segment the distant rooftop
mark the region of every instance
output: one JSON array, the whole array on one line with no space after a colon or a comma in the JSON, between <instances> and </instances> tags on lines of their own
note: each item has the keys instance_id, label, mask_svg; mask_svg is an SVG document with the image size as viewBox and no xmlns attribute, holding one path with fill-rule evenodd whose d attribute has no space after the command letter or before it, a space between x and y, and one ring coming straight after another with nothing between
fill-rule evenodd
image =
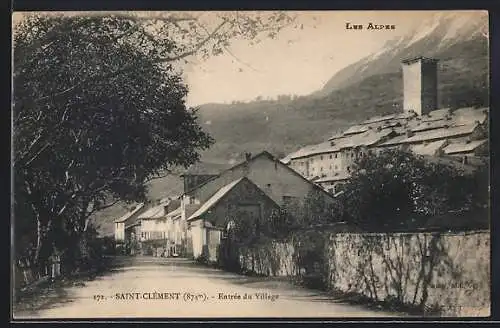
<instances>
[{"instance_id":1,"label":"distant rooftop","mask_svg":"<svg viewBox=\"0 0 500 328\"><path fill-rule=\"evenodd\" d=\"M338 181L342 181L346 180L350 178L350 175L344 172L340 173L336 174L338 175L330 175L326 177L318 178L320 179L315 180L316 183L329 182Z\"/></svg>"},{"instance_id":2,"label":"distant rooftop","mask_svg":"<svg viewBox=\"0 0 500 328\"><path fill-rule=\"evenodd\" d=\"M477 125L485 123L488 118L489 107L478 108L468 107L454 110L443 108L432 111L425 115L419 116L411 112L405 112L372 117L359 124L353 125L344 131L343 135L338 133L330 137L328 141L313 145L308 145L288 155L280 161L286 164L294 159L335 152L351 147L380 145L385 146L390 146L408 143L431 142L440 139L467 135L473 132ZM428 145L416 148L424 153L432 152L432 146ZM409 131L413 131L414 135L405 135ZM389 140L379 143L389 137ZM434 146L440 145L436 143Z\"/></svg>"},{"instance_id":3,"label":"distant rooftop","mask_svg":"<svg viewBox=\"0 0 500 328\"><path fill-rule=\"evenodd\" d=\"M455 154L459 153L472 152L478 147L487 143L488 139L484 139L482 140L477 140L466 142L462 142L452 143L445 147L443 150L445 154Z\"/></svg>"},{"instance_id":4,"label":"distant rooftop","mask_svg":"<svg viewBox=\"0 0 500 328\"><path fill-rule=\"evenodd\" d=\"M429 142L430 143L419 144L411 146L411 151L416 154L421 155L428 155L432 156L436 155L436 153L446 145L447 141L445 140L437 140L439 141Z\"/></svg>"},{"instance_id":5,"label":"distant rooftop","mask_svg":"<svg viewBox=\"0 0 500 328\"><path fill-rule=\"evenodd\" d=\"M145 204L144 203L140 203L132 210L128 212L119 218L114 221L116 223L121 223L126 221L140 210L144 207Z\"/></svg>"}]
</instances>

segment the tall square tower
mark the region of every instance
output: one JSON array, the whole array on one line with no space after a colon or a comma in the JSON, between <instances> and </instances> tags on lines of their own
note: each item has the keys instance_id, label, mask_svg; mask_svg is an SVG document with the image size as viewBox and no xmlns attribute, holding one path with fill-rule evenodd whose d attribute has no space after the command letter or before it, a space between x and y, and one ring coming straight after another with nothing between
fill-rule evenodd
<instances>
[{"instance_id":1,"label":"tall square tower","mask_svg":"<svg viewBox=\"0 0 500 328\"><path fill-rule=\"evenodd\" d=\"M419 115L424 115L433 110L437 109L438 105L437 74L437 70L438 60L420 56L402 61L404 96L403 111L413 111Z\"/></svg>"}]
</instances>

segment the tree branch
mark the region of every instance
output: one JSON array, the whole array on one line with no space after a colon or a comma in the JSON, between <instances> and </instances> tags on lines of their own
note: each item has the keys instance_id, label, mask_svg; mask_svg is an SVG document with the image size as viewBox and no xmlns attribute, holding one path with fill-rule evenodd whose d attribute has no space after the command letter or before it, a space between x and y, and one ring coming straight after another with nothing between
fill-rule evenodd
<instances>
[{"instance_id":1,"label":"tree branch","mask_svg":"<svg viewBox=\"0 0 500 328\"><path fill-rule=\"evenodd\" d=\"M188 56L193 55L197 52L216 35L216 33L228 22L225 18L222 23L221 23L204 39L197 44L193 49L177 55L172 57L166 57L161 60L164 62L175 61Z\"/></svg>"}]
</instances>

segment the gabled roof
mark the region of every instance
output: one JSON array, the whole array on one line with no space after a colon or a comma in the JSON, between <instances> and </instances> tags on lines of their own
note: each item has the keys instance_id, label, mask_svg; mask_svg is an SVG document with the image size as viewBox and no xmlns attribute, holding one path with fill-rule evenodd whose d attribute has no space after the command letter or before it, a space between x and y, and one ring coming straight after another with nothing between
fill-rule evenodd
<instances>
[{"instance_id":1,"label":"gabled roof","mask_svg":"<svg viewBox=\"0 0 500 328\"><path fill-rule=\"evenodd\" d=\"M231 190L244 179L247 179L245 178L240 178L226 185L221 188L211 197L197 210L187 219L188 221L198 217L205 213L206 212L215 205Z\"/></svg>"},{"instance_id":2,"label":"gabled roof","mask_svg":"<svg viewBox=\"0 0 500 328\"><path fill-rule=\"evenodd\" d=\"M401 136L393 138L379 145L381 146L389 146L407 143L415 143L428 141L432 141L438 139L444 139L452 137L458 137L470 134L476 129L478 125L470 125L454 126L446 128L441 128L430 130L418 132L411 137L405 136Z\"/></svg>"},{"instance_id":3,"label":"gabled roof","mask_svg":"<svg viewBox=\"0 0 500 328\"><path fill-rule=\"evenodd\" d=\"M165 204L162 204L151 208L147 210L143 213L138 216L139 219L153 219L163 217L167 214L165 210Z\"/></svg>"},{"instance_id":4,"label":"gabled roof","mask_svg":"<svg viewBox=\"0 0 500 328\"><path fill-rule=\"evenodd\" d=\"M449 127L451 125L449 121L445 120L435 120L437 121L432 121L420 122L409 129L412 130L410 131L417 132L436 129Z\"/></svg>"},{"instance_id":5,"label":"gabled roof","mask_svg":"<svg viewBox=\"0 0 500 328\"><path fill-rule=\"evenodd\" d=\"M391 115L379 116L375 116L368 119L362 122L361 124L369 124L374 123L391 120L395 118L396 116L396 114L389 114Z\"/></svg>"},{"instance_id":6,"label":"gabled roof","mask_svg":"<svg viewBox=\"0 0 500 328\"><path fill-rule=\"evenodd\" d=\"M315 181L317 183L327 182L334 181L340 181L347 180L350 178L350 174L343 172L336 175L323 177Z\"/></svg>"},{"instance_id":7,"label":"gabled roof","mask_svg":"<svg viewBox=\"0 0 500 328\"><path fill-rule=\"evenodd\" d=\"M477 108L468 107L466 108L461 108L457 109L453 112L452 119L455 124L473 124L477 122L482 124L488 119L489 107Z\"/></svg>"},{"instance_id":8,"label":"gabled roof","mask_svg":"<svg viewBox=\"0 0 500 328\"><path fill-rule=\"evenodd\" d=\"M353 126L352 126L345 131L344 130L344 135L346 136L348 135L362 133L368 131L368 126L364 125L355 125Z\"/></svg>"},{"instance_id":9,"label":"gabled roof","mask_svg":"<svg viewBox=\"0 0 500 328\"><path fill-rule=\"evenodd\" d=\"M338 133L337 133L328 138L328 140L333 140L341 138L344 136L344 133L342 132Z\"/></svg>"},{"instance_id":10,"label":"gabled roof","mask_svg":"<svg viewBox=\"0 0 500 328\"><path fill-rule=\"evenodd\" d=\"M436 155L436 153L446 145L447 141L448 140L440 140L436 141L427 143L414 145L410 147L412 152L419 155Z\"/></svg>"},{"instance_id":11,"label":"gabled roof","mask_svg":"<svg viewBox=\"0 0 500 328\"><path fill-rule=\"evenodd\" d=\"M179 216L181 216L182 212L181 206L178 207L172 211L166 214L168 215L165 215L169 218L175 218Z\"/></svg>"},{"instance_id":12,"label":"gabled roof","mask_svg":"<svg viewBox=\"0 0 500 328\"><path fill-rule=\"evenodd\" d=\"M452 154L468 152L474 151L476 148L486 143L488 139L484 139L482 140L478 140L467 142L462 142L452 143L445 147L443 150L445 154Z\"/></svg>"},{"instance_id":13,"label":"gabled roof","mask_svg":"<svg viewBox=\"0 0 500 328\"><path fill-rule=\"evenodd\" d=\"M367 131L357 134L349 135L342 138L304 147L286 157L293 159L315 155L337 152L346 148L352 148L364 146L371 146L375 144L393 133L393 129L382 129L379 131L376 129L367 129Z\"/></svg>"},{"instance_id":14,"label":"gabled roof","mask_svg":"<svg viewBox=\"0 0 500 328\"><path fill-rule=\"evenodd\" d=\"M139 203L134 210L128 212L119 218L114 221L116 223L121 223L126 221L127 220L143 208L145 204L143 203Z\"/></svg>"},{"instance_id":15,"label":"gabled roof","mask_svg":"<svg viewBox=\"0 0 500 328\"><path fill-rule=\"evenodd\" d=\"M199 217L208 211L212 208L219 202L236 186L243 181L250 183L256 188L260 190L260 188L247 178L243 177L235 180L219 189L215 194L211 197L197 210L193 214L188 217L187 221L193 220ZM270 201L277 206L275 202L262 191L262 195Z\"/></svg>"}]
</instances>

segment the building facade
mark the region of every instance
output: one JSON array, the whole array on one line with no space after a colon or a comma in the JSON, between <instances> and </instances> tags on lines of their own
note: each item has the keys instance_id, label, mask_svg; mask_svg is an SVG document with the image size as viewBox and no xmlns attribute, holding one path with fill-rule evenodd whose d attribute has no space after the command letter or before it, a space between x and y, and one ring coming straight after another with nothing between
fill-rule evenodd
<instances>
[{"instance_id":1,"label":"building facade","mask_svg":"<svg viewBox=\"0 0 500 328\"><path fill-rule=\"evenodd\" d=\"M273 211L279 209L279 206L256 185L247 178L243 177L236 180L223 187L211 197L194 213L187 219L193 247L193 255L195 258L203 254L211 261L216 261L220 243L224 232L230 224L233 224L244 217L261 222L270 217Z\"/></svg>"}]
</instances>

